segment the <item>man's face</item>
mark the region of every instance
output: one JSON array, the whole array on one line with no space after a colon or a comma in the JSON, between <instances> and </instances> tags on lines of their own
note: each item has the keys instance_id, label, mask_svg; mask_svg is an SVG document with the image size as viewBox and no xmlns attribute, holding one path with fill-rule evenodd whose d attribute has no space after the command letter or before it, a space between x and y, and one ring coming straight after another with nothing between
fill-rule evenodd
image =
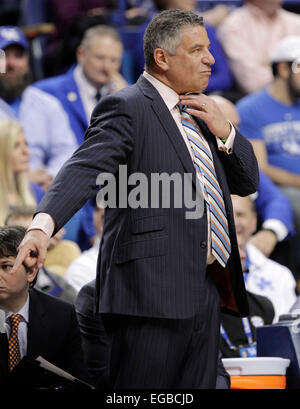
<instances>
[{"instance_id":1,"label":"man's face","mask_svg":"<svg viewBox=\"0 0 300 409\"><path fill-rule=\"evenodd\" d=\"M30 81L29 58L28 54L21 46L15 45L11 45L5 48L6 66L6 73L0 75L0 96L6 100L10 101L20 96L23 91Z\"/></svg>"},{"instance_id":2,"label":"man's face","mask_svg":"<svg viewBox=\"0 0 300 409\"><path fill-rule=\"evenodd\" d=\"M294 71L293 73L293 68L290 69L290 73L288 78L287 79L287 83L289 91L291 98L294 102L298 101L300 97L300 64L298 64L297 67L294 67Z\"/></svg>"},{"instance_id":3,"label":"man's face","mask_svg":"<svg viewBox=\"0 0 300 409\"><path fill-rule=\"evenodd\" d=\"M166 73L171 88L172 88L179 94L198 92L202 92L207 87L211 72L211 66L215 61L209 50L210 42L205 28L201 26L184 28L180 35L181 43L177 46L175 55L171 55L167 53L167 63L168 67Z\"/></svg>"},{"instance_id":4,"label":"man's face","mask_svg":"<svg viewBox=\"0 0 300 409\"><path fill-rule=\"evenodd\" d=\"M0 305L4 307L9 307L14 304L16 300L26 300L29 283L32 282L35 277L36 273L30 272L26 272L25 267L22 265L15 274L9 274L14 264L15 257L11 256L0 258Z\"/></svg>"},{"instance_id":5,"label":"man's face","mask_svg":"<svg viewBox=\"0 0 300 409\"><path fill-rule=\"evenodd\" d=\"M241 197L233 195L232 200L234 215L238 244L241 249L244 249L247 242L250 237L256 230L257 220L255 212L253 210L251 199L248 197Z\"/></svg>"},{"instance_id":6,"label":"man's face","mask_svg":"<svg viewBox=\"0 0 300 409\"><path fill-rule=\"evenodd\" d=\"M28 72L29 68L29 62L28 53L21 47L17 45L10 45L5 49L6 63L6 80L13 85L15 84L19 77L21 77Z\"/></svg>"},{"instance_id":7,"label":"man's face","mask_svg":"<svg viewBox=\"0 0 300 409\"><path fill-rule=\"evenodd\" d=\"M98 36L91 40L88 46L82 46L78 48L77 58L79 63L82 67L85 75L90 82L97 88L98 88L111 82L112 73L119 71L122 55L122 44L109 36Z\"/></svg>"}]
</instances>

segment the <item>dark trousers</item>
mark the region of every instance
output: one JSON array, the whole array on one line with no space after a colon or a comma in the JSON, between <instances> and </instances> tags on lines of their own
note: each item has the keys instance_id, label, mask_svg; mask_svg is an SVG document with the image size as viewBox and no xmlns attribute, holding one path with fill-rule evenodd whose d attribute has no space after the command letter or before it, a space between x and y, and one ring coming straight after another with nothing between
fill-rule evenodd
<instances>
[{"instance_id":1,"label":"dark trousers","mask_svg":"<svg viewBox=\"0 0 300 409\"><path fill-rule=\"evenodd\" d=\"M111 346L110 369L110 382L112 388L145 389L172 389L199 388L214 389L216 385L219 344L220 314L219 295L213 281L208 277L205 282L205 289L203 299L199 299L201 313L189 319L172 319L154 318L107 314L103 315L104 324L110 339Z\"/></svg>"}]
</instances>

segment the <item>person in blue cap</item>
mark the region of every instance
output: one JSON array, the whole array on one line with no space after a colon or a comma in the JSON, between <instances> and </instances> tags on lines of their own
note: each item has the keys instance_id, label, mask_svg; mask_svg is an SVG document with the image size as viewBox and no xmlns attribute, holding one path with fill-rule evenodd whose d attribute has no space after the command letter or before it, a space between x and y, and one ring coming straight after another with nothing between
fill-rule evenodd
<instances>
[{"instance_id":1,"label":"person in blue cap","mask_svg":"<svg viewBox=\"0 0 300 409\"><path fill-rule=\"evenodd\" d=\"M38 183L46 190L51 183L53 178L63 164L71 155L76 148L76 141L67 117L58 101L51 96L31 86L32 78L30 66L30 45L21 29L14 26L0 26L0 42L1 56L5 61L5 72L0 75L0 95L2 99L0 108L2 117L9 116L18 120L24 129L26 138L29 145L31 157L30 163L31 171L30 175L33 182Z\"/></svg>"}]
</instances>

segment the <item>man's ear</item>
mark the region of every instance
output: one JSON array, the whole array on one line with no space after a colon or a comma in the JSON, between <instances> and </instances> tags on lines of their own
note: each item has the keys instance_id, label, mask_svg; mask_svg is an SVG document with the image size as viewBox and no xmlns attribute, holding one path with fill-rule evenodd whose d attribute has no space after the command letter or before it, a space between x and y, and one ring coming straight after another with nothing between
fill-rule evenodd
<instances>
[{"instance_id":1,"label":"man's ear","mask_svg":"<svg viewBox=\"0 0 300 409\"><path fill-rule=\"evenodd\" d=\"M157 66L164 72L168 70L169 66L169 54L164 50L160 48L156 48L154 52L153 57Z\"/></svg>"},{"instance_id":2,"label":"man's ear","mask_svg":"<svg viewBox=\"0 0 300 409\"><path fill-rule=\"evenodd\" d=\"M35 266L31 267L29 271L27 271L27 280L30 285L35 279L38 273L38 269L39 270L37 265L33 265Z\"/></svg>"},{"instance_id":3,"label":"man's ear","mask_svg":"<svg viewBox=\"0 0 300 409\"><path fill-rule=\"evenodd\" d=\"M77 61L79 63L81 63L82 60L84 55L84 46L83 48L80 44L80 47L79 45L76 51L76 55Z\"/></svg>"}]
</instances>

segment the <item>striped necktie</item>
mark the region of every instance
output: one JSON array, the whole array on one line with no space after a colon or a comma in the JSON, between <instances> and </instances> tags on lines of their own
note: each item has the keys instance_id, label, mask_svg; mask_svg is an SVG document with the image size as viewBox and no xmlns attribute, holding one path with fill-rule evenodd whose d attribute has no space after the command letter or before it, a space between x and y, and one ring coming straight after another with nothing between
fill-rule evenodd
<instances>
[{"instance_id":1,"label":"striped necktie","mask_svg":"<svg viewBox=\"0 0 300 409\"><path fill-rule=\"evenodd\" d=\"M197 175L201 184L206 204L210 210L211 220L211 243L212 253L221 265L225 267L231 252L231 248L228 227L228 222L223 197L223 193L218 182L214 166L212 155L207 142L203 136L199 132L191 116L179 105L181 113L181 121L191 147L193 155L193 160Z\"/></svg>"},{"instance_id":2,"label":"striped necktie","mask_svg":"<svg viewBox=\"0 0 300 409\"><path fill-rule=\"evenodd\" d=\"M20 360L20 352L18 336L18 327L22 317L21 316L20 314L13 314L9 317L10 319L11 327L11 331L9 339L9 352L8 361L9 371L12 371L15 366L17 365Z\"/></svg>"}]
</instances>

